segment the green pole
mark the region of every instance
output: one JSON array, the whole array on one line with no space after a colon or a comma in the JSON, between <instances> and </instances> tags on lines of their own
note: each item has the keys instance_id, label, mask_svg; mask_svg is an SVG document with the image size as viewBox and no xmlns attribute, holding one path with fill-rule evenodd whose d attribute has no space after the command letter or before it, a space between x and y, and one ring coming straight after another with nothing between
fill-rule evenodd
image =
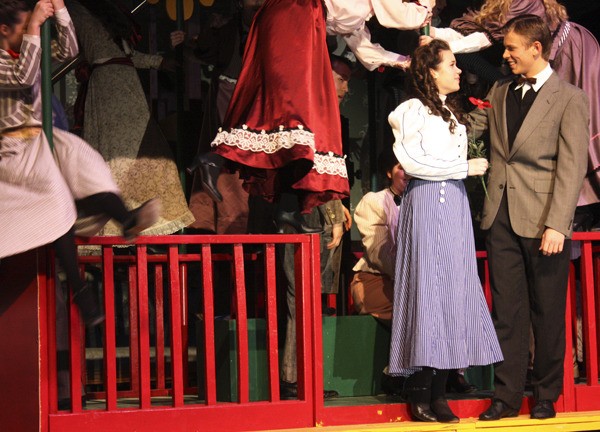
<instances>
[{"instance_id":1,"label":"green pole","mask_svg":"<svg viewBox=\"0 0 600 432\"><path fill-rule=\"evenodd\" d=\"M50 28L51 23L47 20L42 26L41 31L42 59L41 63L42 75L42 117L43 129L52 151L54 150L53 142L52 123L52 104L51 100L52 92L52 73L51 69Z\"/></svg>"},{"instance_id":2,"label":"green pole","mask_svg":"<svg viewBox=\"0 0 600 432\"><path fill-rule=\"evenodd\" d=\"M177 111L176 154L176 160L179 171L180 181L185 192L186 189L186 181L184 165L184 156L183 147L185 122L184 121L184 96L185 86L183 64L184 60L183 43L176 48L176 60L178 64L176 71L176 95L177 99L176 106ZM176 5L176 22L177 30L183 31L184 27L184 19L183 0L177 0Z\"/></svg>"}]
</instances>

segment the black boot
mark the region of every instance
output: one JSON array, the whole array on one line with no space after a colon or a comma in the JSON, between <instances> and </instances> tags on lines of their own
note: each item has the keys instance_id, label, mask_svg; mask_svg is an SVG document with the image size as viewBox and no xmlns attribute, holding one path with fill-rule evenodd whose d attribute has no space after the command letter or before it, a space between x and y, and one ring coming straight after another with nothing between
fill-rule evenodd
<instances>
[{"instance_id":1,"label":"black boot","mask_svg":"<svg viewBox=\"0 0 600 432\"><path fill-rule=\"evenodd\" d=\"M409 402L409 410L412 418L417 421L432 422L438 421L436 414L432 411L430 406L433 369L429 368L424 368L420 371L415 373L406 379L407 398Z\"/></svg>"},{"instance_id":2,"label":"black boot","mask_svg":"<svg viewBox=\"0 0 600 432\"><path fill-rule=\"evenodd\" d=\"M103 322L105 318L97 293L95 292L90 284L86 284L73 294L73 300L78 306L82 318L86 325L90 327L95 326Z\"/></svg>"},{"instance_id":3,"label":"black boot","mask_svg":"<svg viewBox=\"0 0 600 432\"><path fill-rule=\"evenodd\" d=\"M191 174L196 170L197 170L203 190L210 196L213 201L218 202L222 202L223 199L221 194L218 190L216 184L221 171L221 169L225 161L223 157L215 153L207 153L197 154L192 164L186 170Z\"/></svg>"},{"instance_id":4,"label":"black boot","mask_svg":"<svg viewBox=\"0 0 600 432\"><path fill-rule=\"evenodd\" d=\"M449 370L445 370L435 369L432 379L431 394L431 408L437 417L437 421L445 423L458 423L459 419L451 410L445 397L446 386L449 372Z\"/></svg>"},{"instance_id":5,"label":"black boot","mask_svg":"<svg viewBox=\"0 0 600 432\"><path fill-rule=\"evenodd\" d=\"M144 230L150 227L159 219L162 209L160 200L158 198L154 198L147 201L140 206L129 213L129 218L124 223L122 227L123 231L123 238L128 241L132 241Z\"/></svg>"}]
</instances>

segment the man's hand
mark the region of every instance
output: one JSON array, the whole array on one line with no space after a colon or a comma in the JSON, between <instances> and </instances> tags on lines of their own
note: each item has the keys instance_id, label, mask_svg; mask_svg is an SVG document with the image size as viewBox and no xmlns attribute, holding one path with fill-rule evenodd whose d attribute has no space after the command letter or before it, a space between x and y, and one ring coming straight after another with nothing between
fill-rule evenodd
<instances>
[{"instance_id":1,"label":"man's hand","mask_svg":"<svg viewBox=\"0 0 600 432\"><path fill-rule=\"evenodd\" d=\"M340 223L338 224L334 224L332 230L332 241L326 245L328 250L336 248L340 243L342 239L343 233L343 225L344 224Z\"/></svg>"},{"instance_id":2,"label":"man's hand","mask_svg":"<svg viewBox=\"0 0 600 432\"><path fill-rule=\"evenodd\" d=\"M351 229L352 225L352 218L350 212L346 207L342 205L343 212L346 220L345 221L343 225L344 229L344 231L348 231Z\"/></svg>"},{"instance_id":3,"label":"man's hand","mask_svg":"<svg viewBox=\"0 0 600 432\"><path fill-rule=\"evenodd\" d=\"M562 252L563 250L565 235L551 228L547 227L544 232L541 239L541 244L539 250L542 251L542 254L548 256L557 254Z\"/></svg>"}]
</instances>

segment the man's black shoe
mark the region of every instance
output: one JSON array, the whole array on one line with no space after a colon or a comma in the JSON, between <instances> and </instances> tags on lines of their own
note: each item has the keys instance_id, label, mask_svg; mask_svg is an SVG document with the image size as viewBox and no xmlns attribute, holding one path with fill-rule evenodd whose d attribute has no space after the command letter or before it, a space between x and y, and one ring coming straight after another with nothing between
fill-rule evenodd
<instances>
[{"instance_id":1,"label":"man's black shoe","mask_svg":"<svg viewBox=\"0 0 600 432\"><path fill-rule=\"evenodd\" d=\"M479 419L485 421L500 420L498 419L509 417L514 417L518 416L518 410L508 406L502 401L498 399L493 399L491 406L487 410L480 414Z\"/></svg>"},{"instance_id":2,"label":"man's black shoe","mask_svg":"<svg viewBox=\"0 0 600 432\"><path fill-rule=\"evenodd\" d=\"M553 418L557 415L554 408L553 402L549 400L541 400L536 402L535 406L532 409L530 413L530 419L543 419Z\"/></svg>"}]
</instances>

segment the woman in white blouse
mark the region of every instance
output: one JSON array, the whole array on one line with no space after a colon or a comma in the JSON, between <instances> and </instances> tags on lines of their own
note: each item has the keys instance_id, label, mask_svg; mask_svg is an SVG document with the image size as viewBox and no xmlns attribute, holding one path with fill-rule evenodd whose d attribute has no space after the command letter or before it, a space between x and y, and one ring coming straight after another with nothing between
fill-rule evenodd
<instances>
[{"instance_id":1,"label":"woman in white blouse","mask_svg":"<svg viewBox=\"0 0 600 432\"><path fill-rule=\"evenodd\" d=\"M255 16L245 47L242 70L221 129L211 144L215 151L197 159L202 188L216 201L223 199L216 187L216 180L226 160L230 169L239 170L249 192L279 203L275 219L279 229L286 223L302 233L311 231L300 221L298 209L307 214L315 206L348 196L349 188L339 122L339 112L326 43L326 33L342 35L351 49L366 68L372 70L381 65L407 67L406 57L390 52L371 42L366 21L375 16L383 26L414 30L425 24L431 15L430 8L417 3L405 3L395 0L267 0Z\"/></svg>"},{"instance_id":2,"label":"woman in white blouse","mask_svg":"<svg viewBox=\"0 0 600 432\"><path fill-rule=\"evenodd\" d=\"M391 374L408 376L407 387L411 414L418 421L459 422L445 400L445 388L449 370L490 364L503 359L478 276L471 216L463 179L470 175L483 175L489 166L487 160L482 158L467 160L467 138L465 117L447 96L459 90L460 71L447 43L434 39L429 45L421 46L415 51L411 65L411 79L415 97L399 105L388 117L396 139L393 148L399 162L412 178L404 194L399 214L396 264L394 288L394 302L389 369Z\"/></svg>"}]
</instances>

